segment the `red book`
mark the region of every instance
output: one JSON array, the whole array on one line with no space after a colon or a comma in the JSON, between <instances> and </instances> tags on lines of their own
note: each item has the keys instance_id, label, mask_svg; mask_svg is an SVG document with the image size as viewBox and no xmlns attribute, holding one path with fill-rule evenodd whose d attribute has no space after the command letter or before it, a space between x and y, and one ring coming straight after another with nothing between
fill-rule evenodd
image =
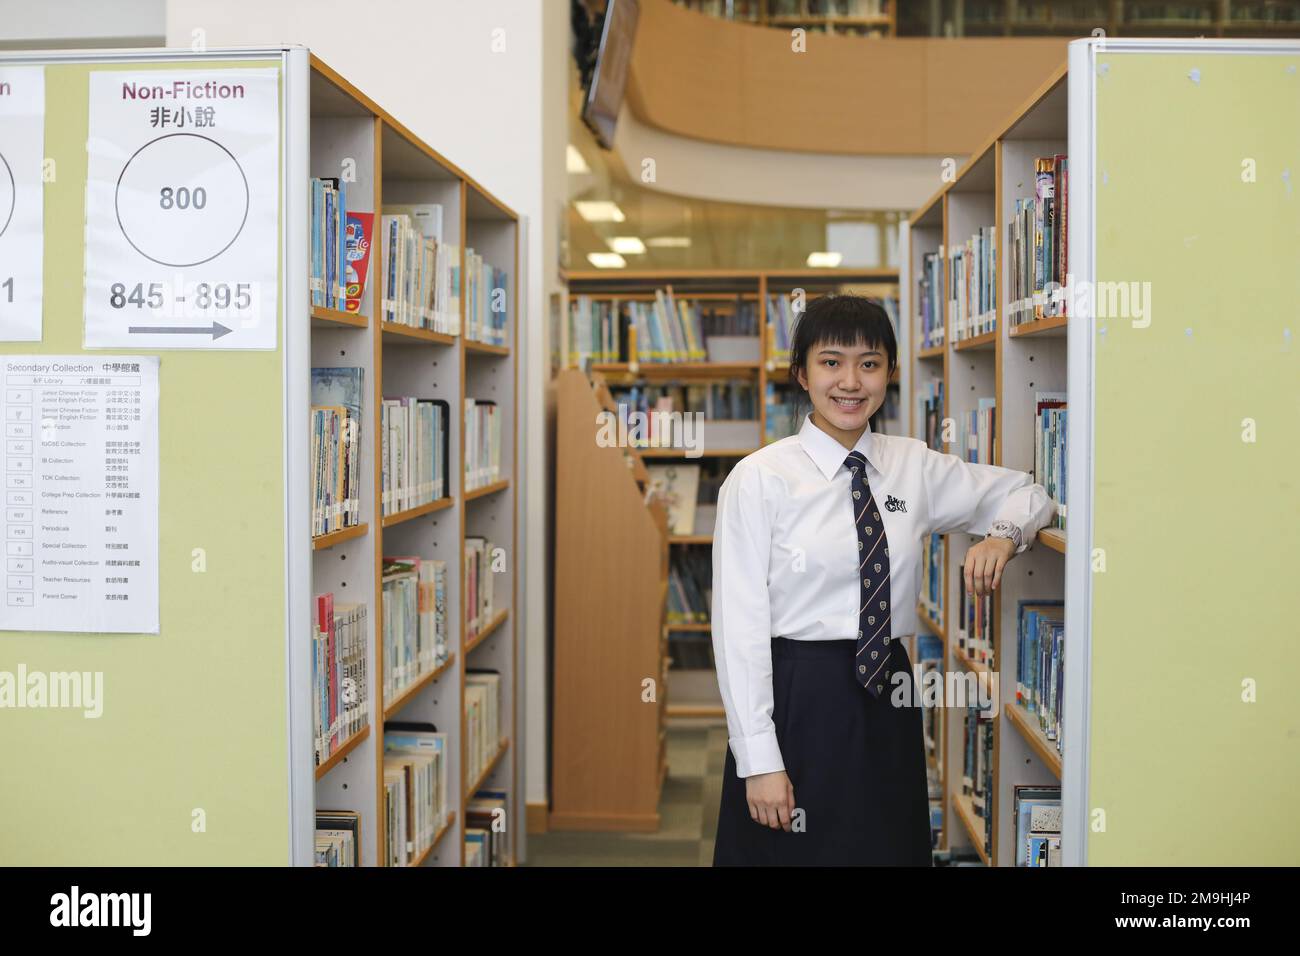
<instances>
[{"instance_id":1,"label":"red book","mask_svg":"<svg viewBox=\"0 0 1300 956\"><path fill-rule=\"evenodd\" d=\"M359 312L365 286L372 243L374 214L365 212L348 212L345 239L345 311L353 313Z\"/></svg>"}]
</instances>

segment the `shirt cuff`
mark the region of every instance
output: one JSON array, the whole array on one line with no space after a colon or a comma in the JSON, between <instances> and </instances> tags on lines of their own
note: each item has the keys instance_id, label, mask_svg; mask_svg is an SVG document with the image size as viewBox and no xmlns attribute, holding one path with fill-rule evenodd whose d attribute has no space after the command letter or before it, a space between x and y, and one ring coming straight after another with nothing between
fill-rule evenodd
<instances>
[{"instance_id":1,"label":"shirt cuff","mask_svg":"<svg viewBox=\"0 0 1300 956\"><path fill-rule=\"evenodd\" d=\"M784 764L781 756L775 731L770 731L745 738L730 738L729 742L737 767L737 776L741 778L784 770Z\"/></svg>"}]
</instances>

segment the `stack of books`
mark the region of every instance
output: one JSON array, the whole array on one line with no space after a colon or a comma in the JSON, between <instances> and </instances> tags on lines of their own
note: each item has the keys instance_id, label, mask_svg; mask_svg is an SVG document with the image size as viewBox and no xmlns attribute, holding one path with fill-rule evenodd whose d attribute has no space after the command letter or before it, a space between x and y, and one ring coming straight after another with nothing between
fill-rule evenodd
<instances>
[{"instance_id":1,"label":"stack of books","mask_svg":"<svg viewBox=\"0 0 1300 956\"><path fill-rule=\"evenodd\" d=\"M508 344L506 321L508 310L508 274L488 263L471 248L466 248L466 337L471 340L493 345L504 346Z\"/></svg>"},{"instance_id":2,"label":"stack of books","mask_svg":"<svg viewBox=\"0 0 1300 956\"><path fill-rule=\"evenodd\" d=\"M1035 397L1037 413L1037 427L1035 437L1035 453L1034 478L1036 483L1043 485L1049 496L1057 504L1057 513L1053 521L1054 526L1062 529L1066 528L1067 450L1067 394L1063 392L1037 392Z\"/></svg>"},{"instance_id":3,"label":"stack of books","mask_svg":"<svg viewBox=\"0 0 1300 956\"><path fill-rule=\"evenodd\" d=\"M449 658L447 603L447 574L445 561L412 556L384 557L382 566L383 636L383 694L386 701L391 700L425 674L437 668Z\"/></svg>"},{"instance_id":4,"label":"stack of books","mask_svg":"<svg viewBox=\"0 0 1300 956\"><path fill-rule=\"evenodd\" d=\"M492 558L496 546L486 538L477 536L466 536L465 541L465 559L467 610L467 623L466 640L472 640L495 616Z\"/></svg>"},{"instance_id":5,"label":"stack of books","mask_svg":"<svg viewBox=\"0 0 1300 956\"><path fill-rule=\"evenodd\" d=\"M459 246L443 240L443 210L439 204L384 206L380 229L383 238L381 272L381 316L385 322L453 335L459 334L459 293L460 281Z\"/></svg>"},{"instance_id":6,"label":"stack of books","mask_svg":"<svg viewBox=\"0 0 1300 956\"><path fill-rule=\"evenodd\" d=\"M341 311L345 309L347 294L346 232L348 223L346 207L346 186L340 178L312 178L311 183L311 206L310 239L311 273L309 285L312 305Z\"/></svg>"},{"instance_id":7,"label":"stack of books","mask_svg":"<svg viewBox=\"0 0 1300 956\"><path fill-rule=\"evenodd\" d=\"M995 326L997 294L996 271L996 226L983 227L963 244L949 250L951 286L948 303L953 343L959 342L993 331Z\"/></svg>"},{"instance_id":8,"label":"stack of books","mask_svg":"<svg viewBox=\"0 0 1300 956\"><path fill-rule=\"evenodd\" d=\"M1064 154L1036 159L1036 185L1034 198L1016 200L1014 213L1007 227L1009 319L1012 326L1046 318L1070 315L1068 296L1063 288L1069 276L1068 242L1068 161Z\"/></svg>"},{"instance_id":9,"label":"stack of books","mask_svg":"<svg viewBox=\"0 0 1300 956\"><path fill-rule=\"evenodd\" d=\"M368 624L365 604L349 603L335 605L332 592L316 596L316 618L313 623L312 656L314 754L317 767L325 762L345 743L368 724Z\"/></svg>"},{"instance_id":10,"label":"stack of books","mask_svg":"<svg viewBox=\"0 0 1300 956\"><path fill-rule=\"evenodd\" d=\"M384 398L381 409L382 455L381 460L382 493L381 498L382 513L386 516L438 500L449 494L449 405L446 401L405 396L398 398Z\"/></svg>"},{"instance_id":11,"label":"stack of books","mask_svg":"<svg viewBox=\"0 0 1300 956\"><path fill-rule=\"evenodd\" d=\"M466 780L471 783L477 780L501 749L500 717L502 700L500 673L494 670L470 668L466 670L465 685L465 714L467 763Z\"/></svg>"},{"instance_id":12,"label":"stack of books","mask_svg":"<svg viewBox=\"0 0 1300 956\"><path fill-rule=\"evenodd\" d=\"M364 368L312 368L311 402L312 426L311 453L312 535L317 536L360 524L360 451Z\"/></svg>"},{"instance_id":13,"label":"stack of books","mask_svg":"<svg viewBox=\"0 0 1300 956\"><path fill-rule=\"evenodd\" d=\"M1038 720L1038 726L1046 738L1054 744L1058 753L1064 752L1061 724L1063 706L1064 638L1064 609L1062 600L1031 601L1022 599L1018 608L1016 691L1016 702Z\"/></svg>"},{"instance_id":14,"label":"stack of books","mask_svg":"<svg viewBox=\"0 0 1300 956\"><path fill-rule=\"evenodd\" d=\"M465 438L464 443L466 464L465 485L466 490L472 490L498 481L501 473L502 433L501 415L494 400L465 398Z\"/></svg>"}]
</instances>

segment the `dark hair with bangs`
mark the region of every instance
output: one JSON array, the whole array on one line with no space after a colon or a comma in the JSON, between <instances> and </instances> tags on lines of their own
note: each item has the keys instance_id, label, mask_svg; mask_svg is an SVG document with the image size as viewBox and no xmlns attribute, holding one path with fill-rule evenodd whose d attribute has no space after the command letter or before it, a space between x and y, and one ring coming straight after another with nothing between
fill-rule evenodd
<instances>
[{"instance_id":1,"label":"dark hair with bangs","mask_svg":"<svg viewBox=\"0 0 1300 956\"><path fill-rule=\"evenodd\" d=\"M849 294L827 294L812 300L796 322L792 334L789 371L790 382L800 390L796 398L796 431L801 425L807 410L804 406L810 404L806 390L799 384L797 371L802 368L807 375L806 362L813 348L824 343L845 346L863 345L883 348L887 357L887 371L891 378L897 364L897 342L892 322L884 308L866 297ZM882 406L872 418L871 427L875 432Z\"/></svg>"}]
</instances>

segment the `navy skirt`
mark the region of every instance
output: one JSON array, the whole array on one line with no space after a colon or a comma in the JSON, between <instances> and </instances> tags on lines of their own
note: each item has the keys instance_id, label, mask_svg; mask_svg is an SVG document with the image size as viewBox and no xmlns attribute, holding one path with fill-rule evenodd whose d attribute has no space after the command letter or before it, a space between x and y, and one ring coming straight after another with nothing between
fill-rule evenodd
<instances>
[{"instance_id":1,"label":"navy skirt","mask_svg":"<svg viewBox=\"0 0 1300 956\"><path fill-rule=\"evenodd\" d=\"M873 698L854 678L856 640L801 641L773 637L773 721L785 768L793 788L796 811L803 811L803 831L770 828L750 818L744 779L737 776L734 754L727 748L713 865L931 865L931 839L921 707L892 705L893 683L880 698ZM890 643L891 671L907 673L906 698L912 700L912 667L901 639Z\"/></svg>"}]
</instances>

